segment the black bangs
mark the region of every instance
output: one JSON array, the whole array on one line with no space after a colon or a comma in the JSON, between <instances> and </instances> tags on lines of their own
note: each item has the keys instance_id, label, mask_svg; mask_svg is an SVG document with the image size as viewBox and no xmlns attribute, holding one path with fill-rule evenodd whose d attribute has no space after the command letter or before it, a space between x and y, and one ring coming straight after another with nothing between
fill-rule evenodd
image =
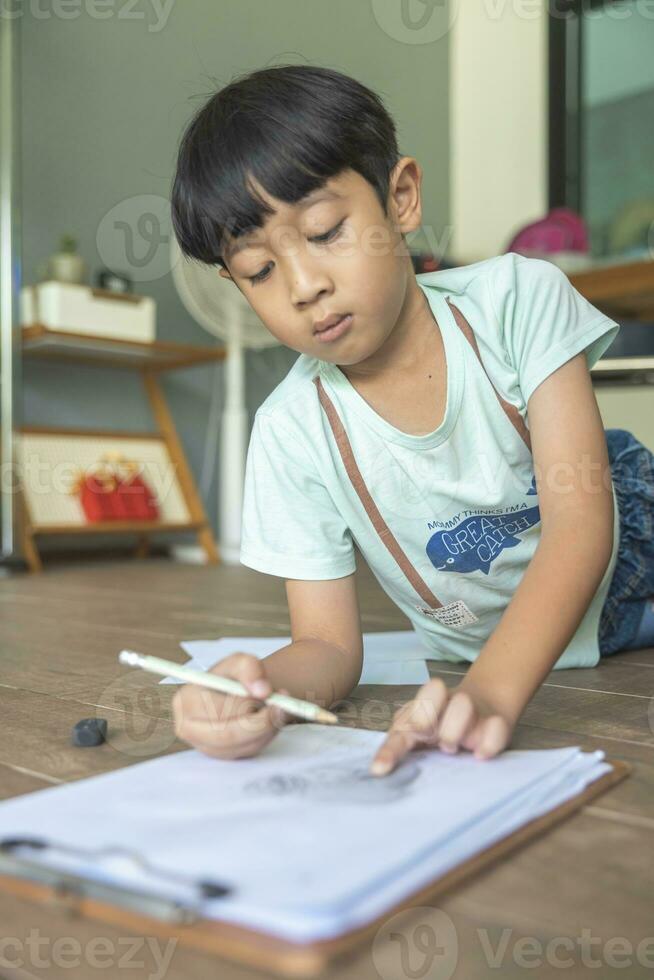
<instances>
[{"instance_id":1,"label":"black bangs","mask_svg":"<svg viewBox=\"0 0 654 980\"><path fill-rule=\"evenodd\" d=\"M171 197L172 224L181 250L187 257L208 264L226 265L223 256L229 240L262 227L273 210L257 195L251 177L272 196L288 204L294 204L341 172L352 168L372 184L385 215L390 173L399 157L394 123L378 95L352 78L337 71L312 66L284 65L263 69L236 79L212 96L193 117L181 139Z\"/></svg>"}]
</instances>

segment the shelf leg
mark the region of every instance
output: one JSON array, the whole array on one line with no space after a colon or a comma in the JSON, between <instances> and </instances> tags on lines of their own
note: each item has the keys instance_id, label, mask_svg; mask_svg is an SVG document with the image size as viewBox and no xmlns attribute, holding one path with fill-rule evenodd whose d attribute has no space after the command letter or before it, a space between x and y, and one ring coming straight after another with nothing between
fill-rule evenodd
<instances>
[{"instance_id":1,"label":"shelf leg","mask_svg":"<svg viewBox=\"0 0 654 980\"><path fill-rule=\"evenodd\" d=\"M206 514L171 415L155 372L143 369L142 374L144 384L158 430L166 442L170 456L175 466L179 481L192 520L202 524L197 533L198 542L204 549L209 564L220 564L219 552Z\"/></svg>"},{"instance_id":2,"label":"shelf leg","mask_svg":"<svg viewBox=\"0 0 654 980\"><path fill-rule=\"evenodd\" d=\"M23 556L31 573L39 573L43 571L43 564L37 547L25 498L22 489L18 489L16 495L16 512L18 536L21 543Z\"/></svg>"},{"instance_id":3,"label":"shelf leg","mask_svg":"<svg viewBox=\"0 0 654 980\"><path fill-rule=\"evenodd\" d=\"M147 558L150 551L150 538L146 535L139 536L134 555L135 558L141 560Z\"/></svg>"},{"instance_id":4,"label":"shelf leg","mask_svg":"<svg viewBox=\"0 0 654 980\"><path fill-rule=\"evenodd\" d=\"M208 564L216 565L220 563L219 553L217 547L211 528L208 526L199 530L197 536L199 544L203 547L206 554Z\"/></svg>"},{"instance_id":5,"label":"shelf leg","mask_svg":"<svg viewBox=\"0 0 654 980\"><path fill-rule=\"evenodd\" d=\"M22 536L23 553L29 569L33 573L38 573L42 572L43 568L42 562L32 534L25 530Z\"/></svg>"}]
</instances>

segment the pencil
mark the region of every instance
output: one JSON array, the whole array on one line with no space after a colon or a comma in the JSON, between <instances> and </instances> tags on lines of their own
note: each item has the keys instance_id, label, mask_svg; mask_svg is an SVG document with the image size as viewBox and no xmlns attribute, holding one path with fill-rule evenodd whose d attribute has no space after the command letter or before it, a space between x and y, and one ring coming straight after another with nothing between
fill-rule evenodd
<instances>
[{"instance_id":1,"label":"pencil","mask_svg":"<svg viewBox=\"0 0 654 980\"><path fill-rule=\"evenodd\" d=\"M243 684L235 680L205 671L199 670L157 657L137 653L133 651L123 650L118 657L119 662L127 666L139 667L147 671L163 676L170 676L185 682L195 684L232 695L254 698ZM281 708L288 713L306 720L327 724L338 724L338 716L316 704L284 694L273 693L264 699L257 699Z\"/></svg>"}]
</instances>

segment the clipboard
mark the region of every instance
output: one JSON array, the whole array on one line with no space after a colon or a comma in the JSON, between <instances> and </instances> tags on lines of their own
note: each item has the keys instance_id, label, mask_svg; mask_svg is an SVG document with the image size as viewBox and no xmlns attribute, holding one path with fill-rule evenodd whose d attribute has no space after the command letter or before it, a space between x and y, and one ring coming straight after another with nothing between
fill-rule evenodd
<instances>
[{"instance_id":1,"label":"clipboard","mask_svg":"<svg viewBox=\"0 0 654 980\"><path fill-rule=\"evenodd\" d=\"M46 903L55 909L165 940L175 938L181 945L286 977L312 978L317 976L336 959L355 953L360 945L373 937L390 916L414 906L428 904L469 878L485 870L505 856L546 832L596 797L621 781L633 770L627 762L604 758L611 769L569 800L474 855L363 926L329 939L302 944L288 941L277 936L230 923L199 917L188 905L65 873L13 855L13 841L0 842L0 891L30 901ZM199 888L221 888L216 884L197 883Z\"/></svg>"}]
</instances>

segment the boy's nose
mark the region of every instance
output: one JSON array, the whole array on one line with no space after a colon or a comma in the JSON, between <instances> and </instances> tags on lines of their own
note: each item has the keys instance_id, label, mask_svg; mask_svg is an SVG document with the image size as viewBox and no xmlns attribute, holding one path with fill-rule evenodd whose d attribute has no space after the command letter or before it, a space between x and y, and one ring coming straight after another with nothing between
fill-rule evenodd
<instances>
[{"instance_id":1,"label":"boy's nose","mask_svg":"<svg viewBox=\"0 0 654 980\"><path fill-rule=\"evenodd\" d=\"M296 307L303 309L329 297L332 292L332 285L331 280L325 269L321 267L317 259L306 256L302 257L297 256L289 263L288 272L290 284L291 300ZM320 315L317 311L314 319L320 319Z\"/></svg>"}]
</instances>

